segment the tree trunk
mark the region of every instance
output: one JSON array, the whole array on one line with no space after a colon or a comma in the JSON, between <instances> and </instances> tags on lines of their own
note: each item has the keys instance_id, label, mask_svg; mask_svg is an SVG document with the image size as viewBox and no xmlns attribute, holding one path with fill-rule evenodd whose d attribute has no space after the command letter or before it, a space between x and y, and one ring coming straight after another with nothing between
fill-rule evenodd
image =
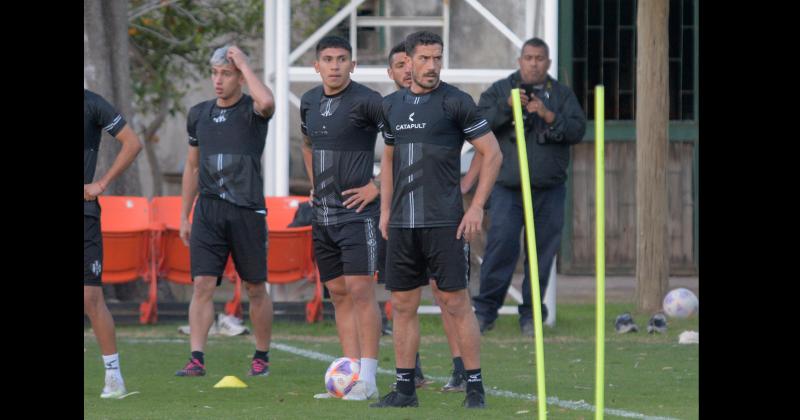
<instances>
[{"instance_id":1,"label":"tree trunk","mask_svg":"<svg viewBox=\"0 0 800 420\"><path fill-rule=\"evenodd\" d=\"M662 306L661 302L669 284L668 211L667 179L669 97L668 84L668 20L669 4L668 0L637 1L637 38L636 159L636 196L637 230L636 275L637 279L636 296L638 310L648 312L659 311Z\"/></svg>"},{"instance_id":2,"label":"tree trunk","mask_svg":"<svg viewBox=\"0 0 800 420\"><path fill-rule=\"evenodd\" d=\"M101 95L119 111L133 129L132 94L128 52L128 1L84 0L84 77L85 87ZM137 158L133 164L108 186L105 195L142 195ZM99 151L96 172L96 179L109 169L121 148L121 144L104 132Z\"/></svg>"},{"instance_id":3,"label":"tree trunk","mask_svg":"<svg viewBox=\"0 0 800 420\"><path fill-rule=\"evenodd\" d=\"M144 130L144 150L150 166L153 185L153 196L159 196L163 195L163 173L160 167L156 153L157 131L163 124L169 112L169 101L165 98L159 103L158 114L154 119Z\"/></svg>"},{"instance_id":4,"label":"tree trunk","mask_svg":"<svg viewBox=\"0 0 800 420\"><path fill-rule=\"evenodd\" d=\"M84 87L101 95L119 111L133 129L132 94L128 52L128 1L84 0ZM141 195L142 191L137 158L119 177L110 183L104 195ZM99 149L95 180L105 174L112 164L121 148L121 144L104 132ZM140 281L116 285L103 286L108 301L119 300L123 301L140 300L144 294L141 289L144 283Z\"/></svg>"}]
</instances>

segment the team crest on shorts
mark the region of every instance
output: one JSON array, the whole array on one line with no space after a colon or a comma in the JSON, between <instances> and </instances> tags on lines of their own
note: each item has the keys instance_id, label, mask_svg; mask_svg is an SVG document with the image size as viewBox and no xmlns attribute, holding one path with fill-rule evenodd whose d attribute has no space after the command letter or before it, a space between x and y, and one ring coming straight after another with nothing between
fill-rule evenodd
<instances>
[{"instance_id":1,"label":"team crest on shorts","mask_svg":"<svg viewBox=\"0 0 800 420\"><path fill-rule=\"evenodd\" d=\"M91 270L94 275L99 276L101 272L102 267L100 262L99 260L95 260L91 266Z\"/></svg>"}]
</instances>

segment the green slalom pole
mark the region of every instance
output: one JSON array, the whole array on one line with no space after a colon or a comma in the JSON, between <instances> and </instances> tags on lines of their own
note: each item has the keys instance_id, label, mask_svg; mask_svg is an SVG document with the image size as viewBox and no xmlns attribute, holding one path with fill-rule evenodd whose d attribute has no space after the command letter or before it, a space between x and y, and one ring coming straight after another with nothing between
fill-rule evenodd
<instances>
[{"instance_id":1,"label":"green slalom pole","mask_svg":"<svg viewBox=\"0 0 800 420\"><path fill-rule=\"evenodd\" d=\"M605 310L605 239L604 208L605 196L604 189L604 85L597 85L595 89L595 172L596 242L596 363L595 403L596 407L595 420L602 420L604 413L604 386Z\"/></svg>"},{"instance_id":2,"label":"green slalom pole","mask_svg":"<svg viewBox=\"0 0 800 420\"><path fill-rule=\"evenodd\" d=\"M539 419L546 419L546 398L543 341L541 310L541 304L535 236L532 197L530 182L521 103L519 89L512 89L512 99L518 151L522 189L525 220L525 234L529 264L535 333L535 344L537 379L537 398Z\"/></svg>"}]
</instances>

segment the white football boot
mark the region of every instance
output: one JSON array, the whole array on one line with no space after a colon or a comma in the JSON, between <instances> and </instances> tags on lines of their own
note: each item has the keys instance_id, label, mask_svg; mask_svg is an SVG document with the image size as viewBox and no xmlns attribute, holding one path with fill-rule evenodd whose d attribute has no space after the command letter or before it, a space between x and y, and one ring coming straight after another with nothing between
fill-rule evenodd
<instances>
[{"instance_id":1,"label":"white football boot","mask_svg":"<svg viewBox=\"0 0 800 420\"><path fill-rule=\"evenodd\" d=\"M123 378L117 374L106 374L105 379L105 385L100 397L106 399L118 399L126 394L126 390Z\"/></svg>"},{"instance_id":2,"label":"white football boot","mask_svg":"<svg viewBox=\"0 0 800 420\"><path fill-rule=\"evenodd\" d=\"M352 401L363 401L373 399L377 399L379 395L377 387L374 383L358 380L353 387L342 399Z\"/></svg>"}]
</instances>

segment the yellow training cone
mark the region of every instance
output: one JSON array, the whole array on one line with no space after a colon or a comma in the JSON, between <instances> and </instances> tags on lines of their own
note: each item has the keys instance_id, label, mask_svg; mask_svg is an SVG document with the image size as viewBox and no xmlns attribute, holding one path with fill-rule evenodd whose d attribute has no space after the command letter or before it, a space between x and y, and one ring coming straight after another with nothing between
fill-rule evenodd
<instances>
[{"instance_id":1,"label":"yellow training cone","mask_svg":"<svg viewBox=\"0 0 800 420\"><path fill-rule=\"evenodd\" d=\"M214 388L245 388L248 386L235 376L224 376L218 383L214 385Z\"/></svg>"}]
</instances>

